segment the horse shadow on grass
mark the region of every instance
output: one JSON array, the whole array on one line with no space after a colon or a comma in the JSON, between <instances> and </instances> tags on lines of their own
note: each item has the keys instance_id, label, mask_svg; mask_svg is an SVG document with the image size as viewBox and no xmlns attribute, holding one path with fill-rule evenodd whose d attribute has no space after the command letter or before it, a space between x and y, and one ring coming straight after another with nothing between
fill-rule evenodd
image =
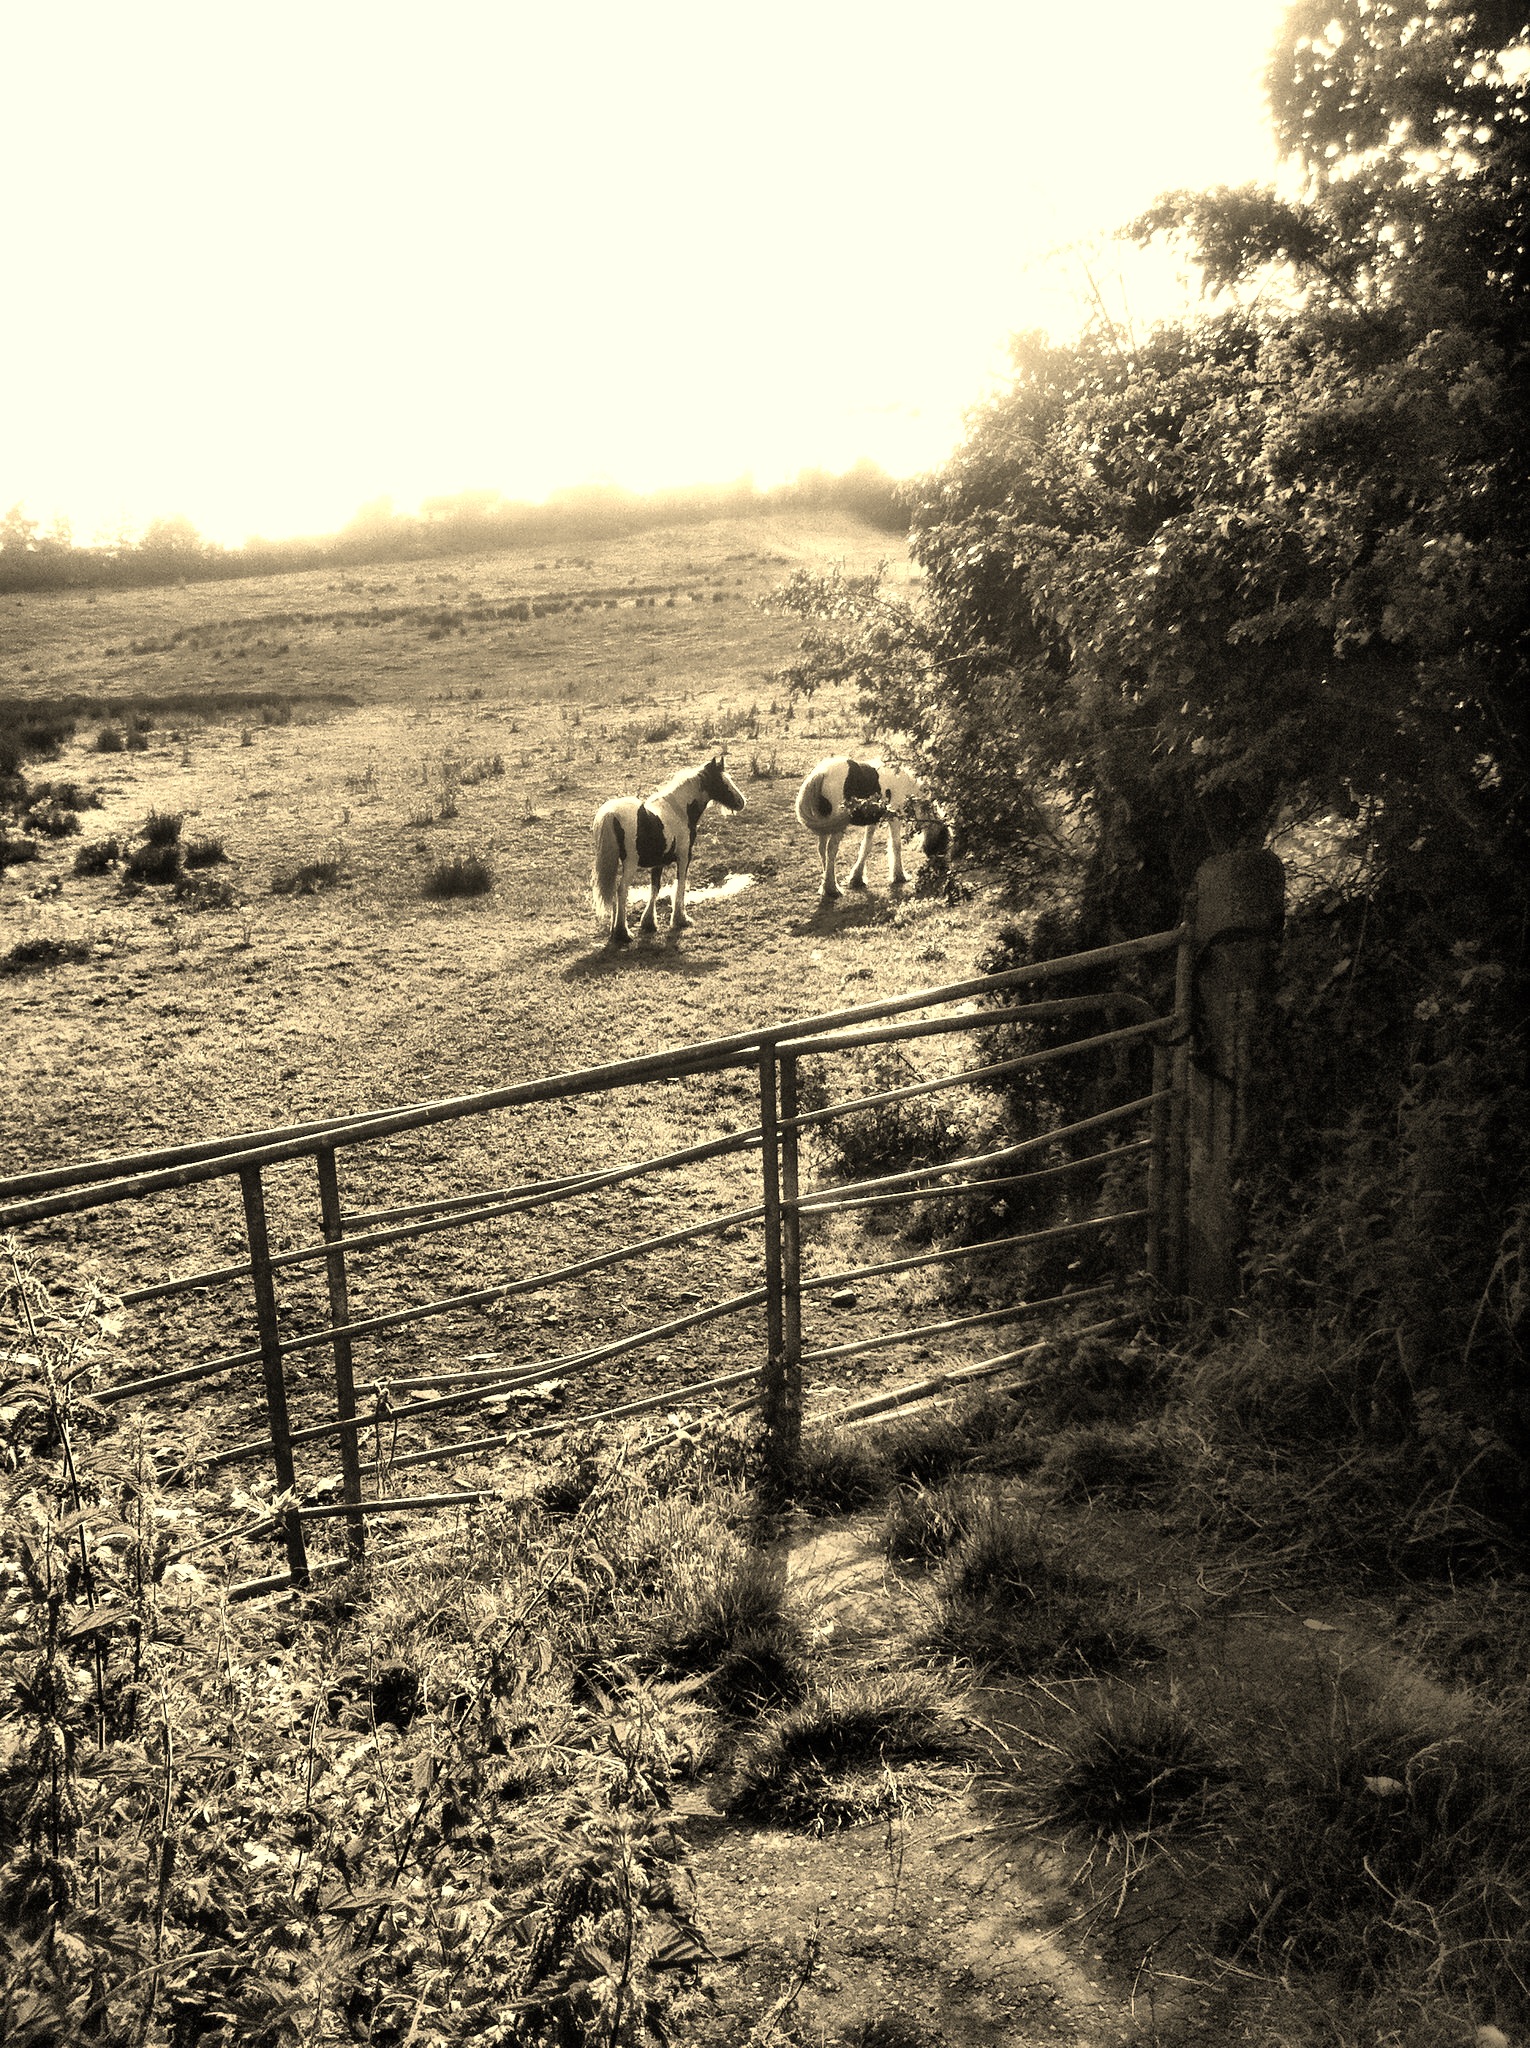
<instances>
[{"instance_id":1,"label":"horse shadow on grass","mask_svg":"<svg viewBox=\"0 0 1530 2048\"><path fill-rule=\"evenodd\" d=\"M849 892L830 904L817 903L810 915L786 922L785 930L792 936L821 938L836 936L844 932L892 922L897 912L908 898L909 891L903 887L885 895L870 890Z\"/></svg>"},{"instance_id":2,"label":"horse shadow on grass","mask_svg":"<svg viewBox=\"0 0 1530 2048\"><path fill-rule=\"evenodd\" d=\"M599 980L627 973L651 973L670 974L692 979L718 971L723 964L722 957L693 953L670 941L667 934L660 934L657 939L639 940L628 946L617 947L605 942L583 954L561 970L560 978L566 981Z\"/></svg>"}]
</instances>

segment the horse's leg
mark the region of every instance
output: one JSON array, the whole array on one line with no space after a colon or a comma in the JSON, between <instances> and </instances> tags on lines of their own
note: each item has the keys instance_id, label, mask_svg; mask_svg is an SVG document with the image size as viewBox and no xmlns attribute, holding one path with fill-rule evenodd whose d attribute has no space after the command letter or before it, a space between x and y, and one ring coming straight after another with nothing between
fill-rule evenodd
<instances>
[{"instance_id":1,"label":"horse's leg","mask_svg":"<svg viewBox=\"0 0 1530 2048\"><path fill-rule=\"evenodd\" d=\"M848 888L860 889L865 887L865 868L872 846L877 825L873 822L865 827L861 845L855 862L847 878L846 884Z\"/></svg>"},{"instance_id":2,"label":"horse's leg","mask_svg":"<svg viewBox=\"0 0 1530 2048\"><path fill-rule=\"evenodd\" d=\"M648 902L638 927L639 934L651 934L657 931L656 907L662 879L662 866L656 866L650 870L650 888Z\"/></svg>"},{"instance_id":3,"label":"horse's leg","mask_svg":"<svg viewBox=\"0 0 1530 2048\"><path fill-rule=\"evenodd\" d=\"M841 894L836 878L836 862L839 845L844 831L836 831L825 835L823 841L823 873L820 899L825 902L836 900Z\"/></svg>"},{"instance_id":4,"label":"horse's leg","mask_svg":"<svg viewBox=\"0 0 1530 2048\"><path fill-rule=\"evenodd\" d=\"M896 815L889 815L887 822L888 833L889 879L890 886L905 885L907 879L903 865L900 826Z\"/></svg>"},{"instance_id":5,"label":"horse's leg","mask_svg":"<svg viewBox=\"0 0 1530 2048\"><path fill-rule=\"evenodd\" d=\"M631 937L627 923L627 901L630 877L627 862L623 860L617 871L609 937L609 943L619 946L631 944Z\"/></svg>"},{"instance_id":6,"label":"horse's leg","mask_svg":"<svg viewBox=\"0 0 1530 2048\"><path fill-rule=\"evenodd\" d=\"M695 922L686 911L684 905L685 889L689 863L689 851L682 846L677 852L676 881L670 928L672 932L688 928Z\"/></svg>"}]
</instances>

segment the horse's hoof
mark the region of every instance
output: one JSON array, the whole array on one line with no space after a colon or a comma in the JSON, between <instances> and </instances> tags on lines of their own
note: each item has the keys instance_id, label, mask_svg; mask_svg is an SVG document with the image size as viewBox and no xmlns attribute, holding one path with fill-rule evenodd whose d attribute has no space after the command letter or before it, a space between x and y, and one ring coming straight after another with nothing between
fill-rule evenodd
<instances>
[{"instance_id":1,"label":"horse's hoof","mask_svg":"<svg viewBox=\"0 0 1530 2048\"><path fill-rule=\"evenodd\" d=\"M615 948L632 944L630 933L624 928L613 929L609 936L608 943Z\"/></svg>"},{"instance_id":2,"label":"horse's hoof","mask_svg":"<svg viewBox=\"0 0 1530 2048\"><path fill-rule=\"evenodd\" d=\"M850 889L864 891L868 885L863 877L852 876L848 878L846 886Z\"/></svg>"},{"instance_id":3,"label":"horse's hoof","mask_svg":"<svg viewBox=\"0 0 1530 2048\"><path fill-rule=\"evenodd\" d=\"M671 919L671 930L683 930L691 928L694 922L693 918L688 914L683 913Z\"/></svg>"},{"instance_id":4,"label":"horse's hoof","mask_svg":"<svg viewBox=\"0 0 1530 2048\"><path fill-rule=\"evenodd\" d=\"M819 901L821 905L828 906L840 900L842 892L837 888L820 892Z\"/></svg>"}]
</instances>

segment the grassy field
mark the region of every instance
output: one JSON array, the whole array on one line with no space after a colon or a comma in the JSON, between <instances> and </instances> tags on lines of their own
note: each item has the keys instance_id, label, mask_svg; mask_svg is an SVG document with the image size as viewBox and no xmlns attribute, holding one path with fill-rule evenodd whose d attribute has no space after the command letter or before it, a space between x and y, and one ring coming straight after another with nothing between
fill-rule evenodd
<instances>
[{"instance_id":1,"label":"grassy field","mask_svg":"<svg viewBox=\"0 0 1530 2048\"><path fill-rule=\"evenodd\" d=\"M740 1427L654 1423L451 1470L497 1496L484 1510L387 1528L371 1575L287 1608L229 1607L203 1539L271 1509L265 1464L190 1490L165 1475L230 1421L260 1430L259 1379L172 1396L133 1420L76 1411L69 1471L54 1468L66 1375L96 1345L113 1380L249 1341L210 1292L178 1296L94 1328L58 1306L86 1276L120 1287L240 1254L238 1203L223 1183L155 1213L124 1208L27 1230L0 1390L12 1541L0 1572L0 2034L28 2048L90 2037L190 2042L792 2043L805 2048L1038 2048L1041 2042L1501 2048L1525 2014L1523 1807L1529 1785L1523 1585L1405 1589L1345 1551L1355 1505L1301 1479L1260 1436L1268 1406L1324 1372L1257 1330L1051 1341L1019 1388L809 1440L795 1520L759 1541ZM886 887L825 913L791 799L806 768L863 738L843 697L790 706L775 678L796 629L755 602L800 565L870 566L889 546L873 531L758 522L651 533L576 559L523 555L151 592L0 600L0 693L17 728L61 705L77 722L54 759L29 760L9 831L38 850L0 868L7 1090L3 1171L480 1089L966 977L1005 905L993 877L952 893ZM755 1117L750 1082L728 1074L611 1098L597 1116L548 1107L415 1134L341 1167L352 1210L636 1157ZM368 1375L549 1356L755 1282L756 1249L724 1237L491 1313L449 1316L367 1347ZM749 804L702 827L692 930L613 952L587 901L591 812L721 748ZM686 1220L673 1206L592 1199L353 1263L353 1310L374 1313ZM758 1317L687 1334L560 1397L584 1408L760 1360ZM982 1273L965 1282L873 1281L844 1304L813 1298L809 1342L851 1340L916 1307L982 1305ZM278 1243L314 1236L312 1173L271 1176ZM828 1403L910 1363L876 1352L814 1375ZM718 1163L692 1179L686 1201L724 1207L753 1199L749 1171ZM75 786L77 832L23 822L46 782ZM286 1280L283 1310L322 1323L320 1284ZM481 894L431 893L441 869L493 876ZM150 879L156 842L180 846L179 881ZM299 1420L326 1378L293 1362ZM241 1571L274 1569L269 1532L240 1553ZM821 1255L854 1252L862 1224L843 1220Z\"/></svg>"}]
</instances>

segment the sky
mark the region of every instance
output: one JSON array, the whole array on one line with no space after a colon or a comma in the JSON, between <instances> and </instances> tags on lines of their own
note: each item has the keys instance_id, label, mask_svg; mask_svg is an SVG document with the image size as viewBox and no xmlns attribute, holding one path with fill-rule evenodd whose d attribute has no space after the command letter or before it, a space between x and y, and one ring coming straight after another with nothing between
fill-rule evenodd
<instances>
[{"instance_id":1,"label":"sky","mask_svg":"<svg viewBox=\"0 0 1530 2048\"><path fill-rule=\"evenodd\" d=\"M77 0L7 11L0 93L10 184L0 276L0 511L18 501L44 525L67 516L78 541L177 515L220 543L332 531L380 496L409 511L426 497L485 487L521 500L604 480L639 491L874 462L900 476L935 467L961 438L963 417L1002 374L1011 333L1081 324L1085 245L1110 303L1144 325L1171 312L1183 287L1168 256L1136 260L1103 237L1162 191L1275 177L1260 76L1284 0L599 0L265 1Z\"/></svg>"}]
</instances>

